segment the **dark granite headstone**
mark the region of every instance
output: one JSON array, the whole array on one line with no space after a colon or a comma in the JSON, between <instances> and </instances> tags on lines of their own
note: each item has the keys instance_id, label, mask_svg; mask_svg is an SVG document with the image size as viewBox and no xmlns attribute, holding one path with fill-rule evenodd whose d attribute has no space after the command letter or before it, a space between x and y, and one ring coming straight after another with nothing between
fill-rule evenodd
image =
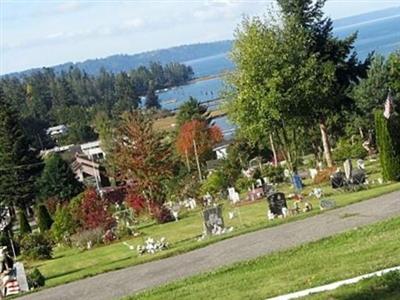
<instances>
[{"instance_id":1,"label":"dark granite headstone","mask_svg":"<svg viewBox=\"0 0 400 300\"><path fill-rule=\"evenodd\" d=\"M346 182L345 175L343 172L337 172L331 176L331 185L333 189L341 188L345 186Z\"/></svg>"},{"instance_id":2,"label":"dark granite headstone","mask_svg":"<svg viewBox=\"0 0 400 300\"><path fill-rule=\"evenodd\" d=\"M267 199L269 204L269 208L271 212L275 215L282 215L282 208L285 207L287 208L287 204L286 201L285 196L283 193L277 192L279 193L274 193L267 196Z\"/></svg>"},{"instance_id":3,"label":"dark granite headstone","mask_svg":"<svg viewBox=\"0 0 400 300\"><path fill-rule=\"evenodd\" d=\"M360 169L356 170L354 170L352 174L352 182L353 184L358 185L365 183L366 177L365 171Z\"/></svg>"},{"instance_id":4,"label":"dark granite headstone","mask_svg":"<svg viewBox=\"0 0 400 300\"><path fill-rule=\"evenodd\" d=\"M224 228L224 223L222 213L222 205L218 205L218 206L205 209L203 212L204 219L204 223L206 228L207 234L212 234L213 229L217 226Z\"/></svg>"}]
</instances>

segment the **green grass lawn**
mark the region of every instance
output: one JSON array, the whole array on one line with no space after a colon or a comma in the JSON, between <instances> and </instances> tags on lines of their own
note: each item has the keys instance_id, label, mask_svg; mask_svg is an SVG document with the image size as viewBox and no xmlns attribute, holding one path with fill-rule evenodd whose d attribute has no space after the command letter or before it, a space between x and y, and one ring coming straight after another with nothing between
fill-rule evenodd
<instances>
[{"instance_id":1,"label":"green grass lawn","mask_svg":"<svg viewBox=\"0 0 400 300\"><path fill-rule=\"evenodd\" d=\"M135 250L130 250L121 240L110 245L97 247L89 251L81 251L69 248L55 248L53 259L27 263L28 268L38 267L47 279L46 283L47 287L61 284L108 271L122 268L174 255L205 246L216 241L259 229L278 225L282 223L302 219L319 213L317 199L312 199L314 209L311 213L306 213L284 219L268 221L266 217L267 204L265 200L242 205L235 208L228 203L224 204L224 215L226 226L234 226L233 232L225 235L205 239L201 242L197 241L203 231L202 218L200 210L184 213L180 221L160 225L151 223L140 227L141 236L123 241L135 247L143 243L146 238L150 236L155 238L166 237L170 244L170 249L155 254L139 256ZM334 192L327 186L323 186L328 198L336 200L338 206L343 206L394 191L400 190L400 183L375 186L367 190L350 193ZM231 220L228 219L228 212L236 209L241 216ZM370 176L379 176L375 172L375 165L369 165ZM290 189L287 184L279 188L288 193ZM310 191L314 186L307 186L306 192Z\"/></svg>"},{"instance_id":2,"label":"green grass lawn","mask_svg":"<svg viewBox=\"0 0 400 300\"><path fill-rule=\"evenodd\" d=\"M203 274L173 283L127 298L132 300L179 299L262 299L301 290L360 275L400 264L399 242L400 238L400 217L391 220L372 225L281 252L225 267L212 272ZM342 299L354 299L352 298L338 298Z\"/></svg>"},{"instance_id":3,"label":"green grass lawn","mask_svg":"<svg viewBox=\"0 0 400 300\"><path fill-rule=\"evenodd\" d=\"M302 299L313 300L366 300L398 300L400 297L400 271L392 272L386 274L381 277L375 277L363 280L356 284L341 287L335 290L302 298Z\"/></svg>"}]
</instances>

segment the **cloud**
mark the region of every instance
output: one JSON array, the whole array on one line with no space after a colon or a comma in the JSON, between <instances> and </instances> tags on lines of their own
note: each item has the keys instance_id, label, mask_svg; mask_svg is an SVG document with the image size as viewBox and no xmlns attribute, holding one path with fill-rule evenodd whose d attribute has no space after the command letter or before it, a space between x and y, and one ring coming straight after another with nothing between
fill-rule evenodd
<instances>
[{"instance_id":1,"label":"cloud","mask_svg":"<svg viewBox=\"0 0 400 300\"><path fill-rule=\"evenodd\" d=\"M229 19L234 20L241 16L243 10L248 4L241 2L230 0L209 0L204 2L204 3L200 8L193 12L193 17L200 21L215 21L223 19Z\"/></svg>"},{"instance_id":2,"label":"cloud","mask_svg":"<svg viewBox=\"0 0 400 300\"><path fill-rule=\"evenodd\" d=\"M18 42L14 43L6 43L1 47L4 51L24 48L28 48L53 44L65 43L74 42L82 40L93 39L110 36L119 36L129 34L140 28L142 28L145 24L144 20L140 18L134 18L132 19L128 19L124 21L120 24L108 26L101 26L90 29L85 29L74 31L59 31L50 33L42 37L37 38Z\"/></svg>"},{"instance_id":3,"label":"cloud","mask_svg":"<svg viewBox=\"0 0 400 300\"><path fill-rule=\"evenodd\" d=\"M70 1L59 4L54 11L62 14L67 13L74 12L80 10L85 6L82 2L76 1Z\"/></svg>"}]
</instances>

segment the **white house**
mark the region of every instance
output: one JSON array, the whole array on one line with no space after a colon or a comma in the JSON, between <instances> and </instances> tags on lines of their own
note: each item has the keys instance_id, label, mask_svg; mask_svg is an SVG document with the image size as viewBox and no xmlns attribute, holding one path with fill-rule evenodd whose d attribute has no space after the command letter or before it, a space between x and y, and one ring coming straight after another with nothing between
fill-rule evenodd
<instances>
[{"instance_id":1,"label":"white house","mask_svg":"<svg viewBox=\"0 0 400 300\"><path fill-rule=\"evenodd\" d=\"M218 144L213 148L213 152L217 153L216 154L217 159L225 159L227 156L227 151L228 147L231 143L231 141L222 141L222 142Z\"/></svg>"},{"instance_id":2,"label":"white house","mask_svg":"<svg viewBox=\"0 0 400 300\"><path fill-rule=\"evenodd\" d=\"M101 142L98 140L96 141L83 144L80 145L82 151L87 157L95 159L101 159L105 157L105 153L104 152L101 148Z\"/></svg>"},{"instance_id":3,"label":"white house","mask_svg":"<svg viewBox=\"0 0 400 300\"><path fill-rule=\"evenodd\" d=\"M61 124L61 125L56 126L52 127L49 127L46 131L47 135L50 135L52 137L60 135L63 135L67 133L68 129L66 125Z\"/></svg>"}]
</instances>

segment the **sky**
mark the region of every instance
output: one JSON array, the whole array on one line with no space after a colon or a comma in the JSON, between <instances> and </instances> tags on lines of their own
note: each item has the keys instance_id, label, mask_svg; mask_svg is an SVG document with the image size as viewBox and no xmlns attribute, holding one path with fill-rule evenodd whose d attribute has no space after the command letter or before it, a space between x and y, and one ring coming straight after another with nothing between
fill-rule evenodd
<instances>
[{"instance_id":1,"label":"sky","mask_svg":"<svg viewBox=\"0 0 400 300\"><path fill-rule=\"evenodd\" d=\"M264 14L268 7L275 4L273 0L129 0L122 1L114 0L59 1L53 0L0 0L0 74L4 74L36 67L50 66L67 62L76 62L91 58L98 58L116 54L131 54L151 50L192 43L231 39L235 28L244 15L252 16ZM335 19L396 6L400 6L400 0L328 0L324 9L327 15Z\"/></svg>"}]
</instances>

